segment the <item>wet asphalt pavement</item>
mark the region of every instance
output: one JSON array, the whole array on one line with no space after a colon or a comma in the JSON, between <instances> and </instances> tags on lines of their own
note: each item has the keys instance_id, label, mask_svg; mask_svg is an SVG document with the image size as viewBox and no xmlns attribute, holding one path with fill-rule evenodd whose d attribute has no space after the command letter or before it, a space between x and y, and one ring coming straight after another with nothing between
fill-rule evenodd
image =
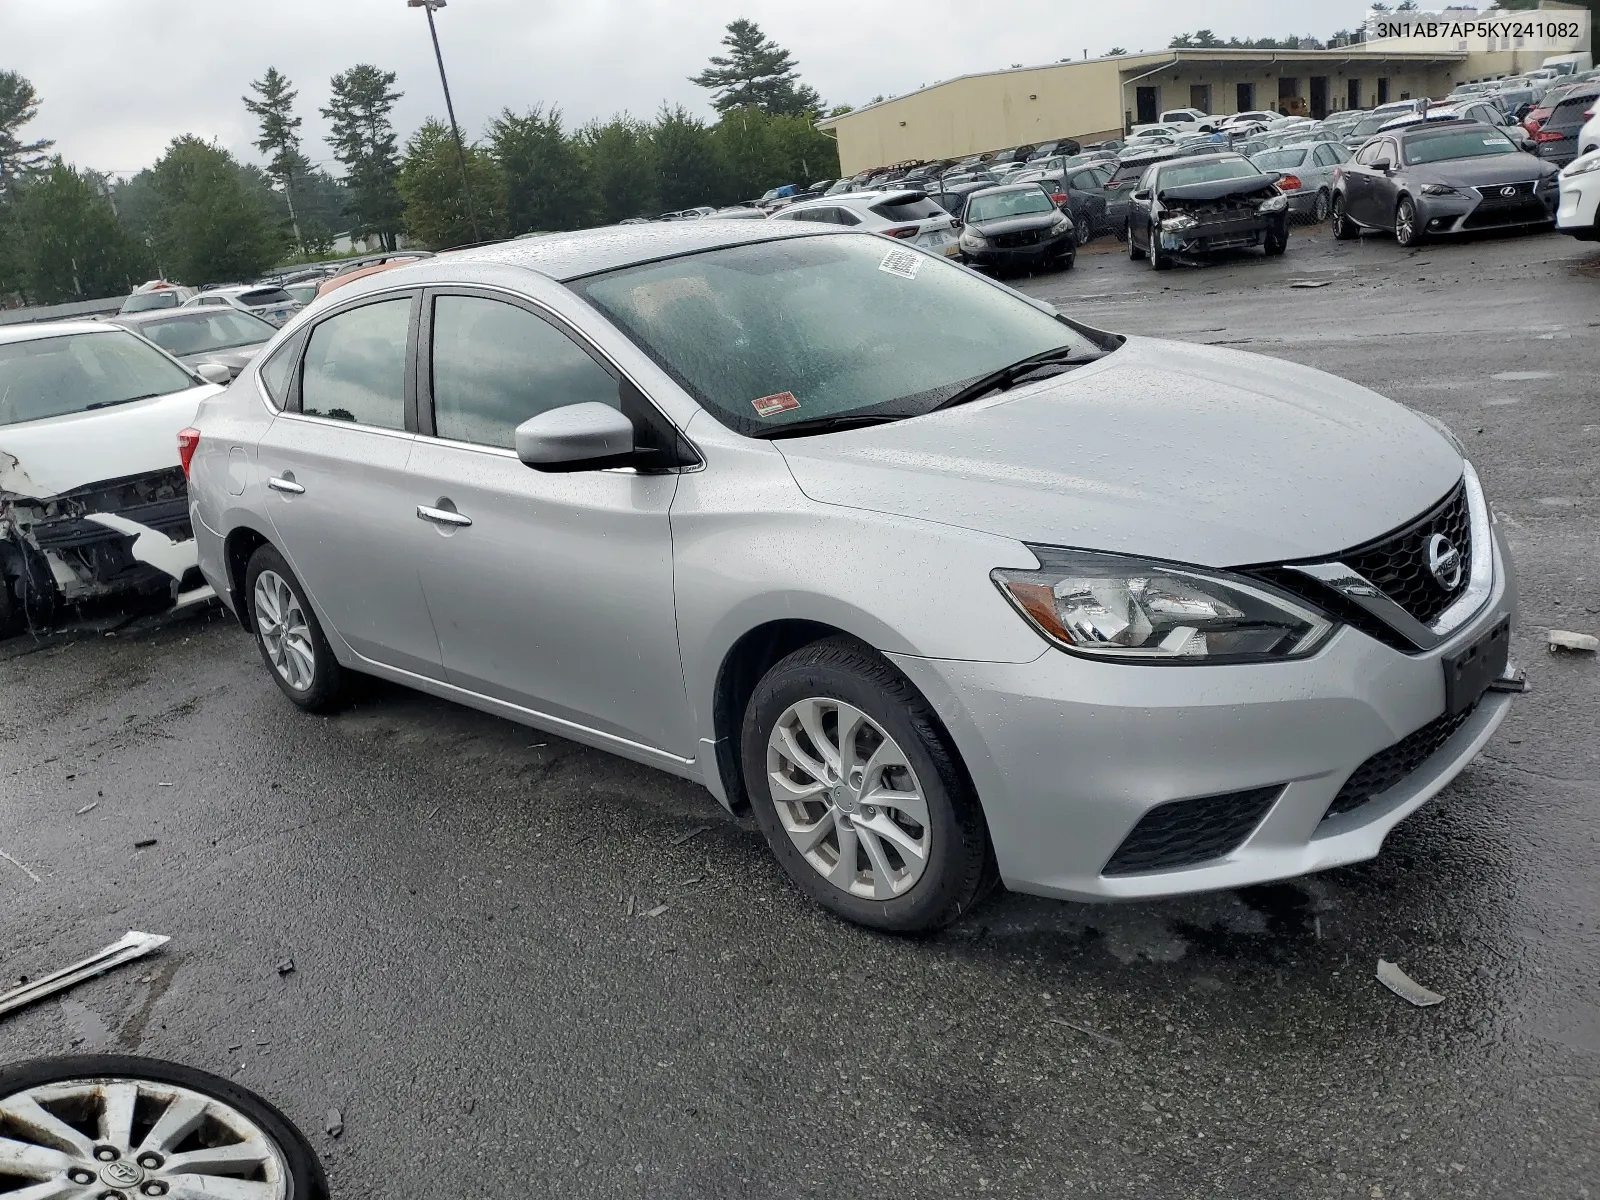
<instances>
[{"instance_id":1,"label":"wet asphalt pavement","mask_svg":"<svg viewBox=\"0 0 1600 1200\"><path fill-rule=\"evenodd\" d=\"M1075 270L1022 285L1105 328L1237 345L1340 373L1445 419L1468 444L1509 534L1521 575L1524 615L1514 649L1533 685L1480 759L1436 801L1395 831L1378 860L1294 883L1155 903L1092 908L1000 894L959 926L925 942L881 938L823 916L788 887L750 821L728 818L704 791L607 755L384 685L332 719L301 716L278 693L239 626L213 610L0 645L0 983L57 969L135 928L173 936L168 951L0 1022L0 1061L98 1048L172 1057L234 1077L275 1100L314 1137L340 1197L946 1197L1600 1197L1600 662L1544 652L1545 629L1600 630L1600 251L1554 234L1403 251L1385 238L1338 244L1298 231L1287 255L1155 274L1104 242L1085 249ZM1441 1007L1414 1010L1372 979L1380 955L1447 997ZM330 1108L346 1123L337 1141L322 1131Z\"/></svg>"}]
</instances>

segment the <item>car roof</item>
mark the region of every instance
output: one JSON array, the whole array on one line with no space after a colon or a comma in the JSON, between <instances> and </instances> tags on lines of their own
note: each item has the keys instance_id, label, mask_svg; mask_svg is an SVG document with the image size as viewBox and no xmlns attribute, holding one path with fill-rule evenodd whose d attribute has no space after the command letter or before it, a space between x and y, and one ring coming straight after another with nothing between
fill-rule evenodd
<instances>
[{"instance_id":1,"label":"car roof","mask_svg":"<svg viewBox=\"0 0 1600 1200\"><path fill-rule=\"evenodd\" d=\"M706 220L605 227L558 233L462 251L410 264L352 286L358 289L391 287L400 274L421 284L450 281L458 265L506 266L527 269L561 282L620 268L719 248L841 231L807 222ZM850 193L852 199L874 193ZM830 206L844 197L828 199Z\"/></svg>"},{"instance_id":2,"label":"car roof","mask_svg":"<svg viewBox=\"0 0 1600 1200\"><path fill-rule=\"evenodd\" d=\"M1403 139L1420 134L1426 134L1443 127L1469 127L1475 125L1482 129L1489 130L1494 128L1476 120L1457 116L1436 120L1420 120L1395 127L1386 127L1381 131Z\"/></svg>"},{"instance_id":3,"label":"car roof","mask_svg":"<svg viewBox=\"0 0 1600 1200\"><path fill-rule=\"evenodd\" d=\"M1002 193L1029 190L1042 190L1040 183L1036 180L991 184L972 194ZM969 195L969 202L973 197Z\"/></svg>"},{"instance_id":4,"label":"car roof","mask_svg":"<svg viewBox=\"0 0 1600 1200\"><path fill-rule=\"evenodd\" d=\"M1226 152L1208 155L1194 155L1162 161L1161 165L1165 165L1169 162L1175 165L1180 165L1186 167L1209 161L1219 161L1236 160L1249 162L1247 157L1235 151Z\"/></svg>"},{"instance_id":5,"label":"car roof","mask_svg":"<svg viewBox=\"0 0 1600 1200\"><path fill-rule=\"evenodd\" d=\"M11 344L60 336L119 331L117 327L109 322L87 321L61 321L17 324L0 327L0 344Z\"/></svg>"}]
</instances>

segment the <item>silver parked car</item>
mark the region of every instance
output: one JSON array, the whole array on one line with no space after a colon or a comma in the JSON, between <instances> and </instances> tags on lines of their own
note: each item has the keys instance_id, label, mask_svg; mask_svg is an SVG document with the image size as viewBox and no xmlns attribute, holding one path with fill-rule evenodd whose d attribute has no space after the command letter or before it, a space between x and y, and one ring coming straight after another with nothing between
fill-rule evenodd
<instances>
[{"instance_id":1,"label":"silver parked car","mask_svg":"<svg viewBox=\"0 0 1600 1200\"><path fill-rule=\"evenodd\" d=\"M249 313L276 326L281 326L292 316L306 306L283 288L275 285L233 285L202 291L184 302L183 307L215 308L230 307Z\"/></svg>"},{"instance_id":2,"label":"silver parked car","mask_svg":"<svg viewBox=\"0 0 1600 1200\"><path fill-rule=\"evenodd\" d=\"M752 809L775 855L799 888L841 916L886 930L928 930L966 913L996 877L1013 890L1078 899L1152 896L1275 880L1375 856L1391 828L1435 794L1481 750L1509 709L1513 573L1476 474L1444 427L1352 383L1271 357L1097 332L939 255L883 236L801 222L701 221L557 234L443 257L357 282L294 321L197 421L190 491L202 570L254 637L275 683L301 708L327 709L352 671L396 681L699 781L732 810Z\"/></svg>"},{"instance_id":3,"label":"silver parked car","mask_svg":"<svg viewBox=\"0 0 1600 1200\"><path fill-rule=\"evenodd\" d=\"M1261 171L1278 173L1278 188L1288 197L1290 213L1295 216L1320 222L1329 218L1334 169L1350 159L1350 153L1340 141L1314 141L1265 150L1249 156L1251 161Z\"/></svg>"}]
</instances>

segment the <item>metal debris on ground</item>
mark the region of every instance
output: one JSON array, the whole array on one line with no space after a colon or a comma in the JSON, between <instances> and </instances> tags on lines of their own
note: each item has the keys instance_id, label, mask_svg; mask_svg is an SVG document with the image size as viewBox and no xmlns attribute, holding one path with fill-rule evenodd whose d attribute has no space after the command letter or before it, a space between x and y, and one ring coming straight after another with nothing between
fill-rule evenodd
<instances>
[{"instance_id":1,"label":"metal debris on ground","mask_svg":"<svg viewBox=\"0 0 1600 1200\"><path fill-rule=\"evenodd\" d=\"M1552 653L1562 650L1581 653L1593 653L1600 652L1600 638L1593 635L1563 630L1551 629L1548 634L1548 649Z\"/></svg>"},{"instance_id":2,"label":"metal debris on ground","mask_svg":"<svg viewBox=\"0 0 1600 1200\"><path fill-rule=\"evenodd\" d=\"M625 907L625 916L632 917L635 912L636 901L634 896L631 895L626 898Z\"/></svg>"},{"instance_id":3,"label":"metal debris on ground","mask_svg":"<svg viewBox=\"0 0 1600 1200\"><path fill-rule=\"evenodd\" d=\"M1093 1029L1059 1018L1051 1017L1051 1022L1068 1028L1092 1038L1120 1048L1124 1045L1121 1041Z\"/></svg>"},{"instance_id":4,"label":"metal debris on ground","mask_svg":"<svg viewBox=\"0 0 1600 1200\"><path fill-rule=\"evenodd\" d=\"M327 1113L325 1129L329 1136L336 1139L341 1136L344 1131L344 1124L341 1112L336 1108L331 1108Z\"/></svg>"},{"instance_id":5,"label":"metal debris on ground","mask_svg":"<svg viewBox=\"0 0 1600 1200\"><path fill-rule=\"evenodd\" d=\"M0 858L10 863L29 877L34 883L38 883L42 882L39 876L28 867L8 853L4 851L0 851Z\"/></svg>"},{"instance_id":6,"label":"metal debris on ground","mask_svg":"<svg viewBox=\"0 0 1600 1200\"><path fill-rule=\"evenodd\" d=\"M134 849L140 849L148 848L158 844L158 839L154 838L140 839L134 843Z\"/></svg>"},{"instance_id":7,"label":"metal debris on ground","mask_svg":"<svg viewBox=\"0 0 1600 1200\"><path fill-rule=\"evenodd\" d=\"M170 782L158 782L158 787L171 787L175 785Z\"/></svg>"},{"instance_id":8,"label":"metal debris on ground","mask_svg":"<svg viewBox=\"0 0 1600 1200\"><path fill-rule=\"evenodd\" d=\"M286 958L279 961L276 965L276 971L281 977L294 972L296 968L293 959Z\"/></svg>"},{"instance_id":9,"label":"metal debris on ground","mask_svg":"<svg viewBox=\"0 0 1600 1200\"><path fill-rule=\"evenodd\" d=\"M672 840L671 845L675 847L683 845L705 832L709 831L709 826L701 825L693 828L680 835Z\"/></svg>"},{"instance_id":10,"label":"metal debris on ground","mask_svg":"<svg viewBox=\"0 0 1600 1200\"><path fill-rule=\"evenodd\" d=\"M669 905L665 903L660 903L643 914L643 915L649 918L658 918L668 911Z\"/></svg>"},{"instance_id":11,"label":"metal debris on ground","mask_svg":"<svg viewBox=\"0 0 1600 1200\"><path fill-rule=\"evenodd\" d=\"M1415 1007L1431 1007L1442 1003L1445 997L1422 986L1409 977L1398 965L1379 958L1375 978L1387 988Z\"/></svg>"},{"instance_id":12,"label":"metal debris on ground","mask_svg":"<svg viewBox=\"0 0 1600 1200\"><path fill-rule=\"evenodd\" d=\"M1299 289L1313 289L1322 288L1328 286L1332 282L1325 280L1299 280L1290 282L1289 287Z\"/></svg>"},{"instance_id":13,"label":"metal debris on ground","mask_svg":"<svg viewBox=\"0 0 1600 1200\"><path fill-rule=\"evenodd\" d=\"M168 936L129 931L123 938L90 957L30 983L26 983L0 996L0 1015L6 1014L68 989L83 981L97 976L115 967L152 953L170 941Z\"/></svg>"},{"instance_id":14,"label":"metal debris on ground","mask_svg":"<svg viewBox=\"0 0 1600 1200\"><path fill-rule=\"evenodd\" d=\"M80 816L84 815L92 811L98 807L98 802L92 802L77 810L75 815Z\"/></svg>"}]
</instances>

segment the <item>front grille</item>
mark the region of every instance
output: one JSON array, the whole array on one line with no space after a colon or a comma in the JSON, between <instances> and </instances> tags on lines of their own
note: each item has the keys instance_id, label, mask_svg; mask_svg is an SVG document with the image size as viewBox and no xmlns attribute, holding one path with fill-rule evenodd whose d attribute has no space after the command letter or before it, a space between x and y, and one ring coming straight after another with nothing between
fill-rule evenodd
<instances>
[{"instance_id":1,"label":"front grille","mask_svg":"<svg viewBox=\"0 0 1600 1200\"><path fill-rule=\"evenodd\" d=\"M1506 185L1486 185L1476 188L1481 198L1478 211L1495 208L1513 208L1526 204L1535 195L1535 182L1530 181L1521 183ZM1508 186L1511 190L1510 194L1503 194Z\"/></svg>"},{"instance_id":2,"label":"front grille","mask_svg":"<svg viewBox=\"0 0 1600 1200\"><path fill-rule=\"evenodd\" d=\"M1030 230L1020 232L997 235L993 240L996 247L1004 249L1019 248L1038 244L1044 239L1045 231L1041 230Z\"/></svg>"},{"instance_id":3,"label":"front grille","mask_svg":"<svg viewBox=\"0 0 1600 1200\"><path fill-rule=\"evenodd\" d=\"M1552 217L1544 204L1536 200L1531 202L1523 201L1516 204L1491 207L1480 206L1467 216L1462 223L1462 228L1467 229L1516 224L1548 222Z\"/></svg>"},{"instance_id":4,"label":"front grille","mask_svg":"<svg viewBox=\"0 0 1600 1200\"><path fill-rule=\"evenodd\" d=\"M1468 586L1472 556L1470 516L1464 482L1425 515L1399 531L1339 556L1339 560L1368 580L1424 625L1431 625ZM1434 577L1428 565L1427 545L1433 534L1443 534L1460 552L1463 568L1455 589L1446 590Z\"/></svg>"},{"instance_id":5,"label":"front grille","mask_svg":"<svg viewBox=\"0 0 1600 1200\"><path fill-rule=\"evenodd\" d=\"M1323 819L1350 812L1391 788L1410 775L1437 752L1470 718L1478 707L1475 703L1471 708L1454 715L1447 713L1366 760L1352 774L1331 803Z\"/></svg>"},{"instance_id":6,"label":"front grille","mask_svg":"<svg viewBox=\"0 0 1600 1200\"><path fill-rule=\"evenodd\" d=\"M1281 785L1251 790L1176 801L1150 808L1125 838L1101 872L1105 875L1129 875L1174 869L1194 865L1224 856L1238 847L1252 833L1281 792Z\"/></svg>"}]
</instances>

